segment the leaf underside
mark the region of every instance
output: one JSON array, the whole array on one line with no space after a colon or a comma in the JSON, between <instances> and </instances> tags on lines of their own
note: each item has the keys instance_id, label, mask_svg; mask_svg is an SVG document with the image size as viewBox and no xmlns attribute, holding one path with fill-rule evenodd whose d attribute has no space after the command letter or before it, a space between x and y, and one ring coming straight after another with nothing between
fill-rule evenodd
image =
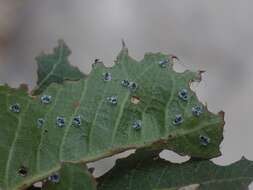
<instances>
[{"instance_id":1,"label":"leaf underside","mask_svg":"<svg viewBox=\"0 0 253 190\"><path fill-rule=\"evenodd\" d=\"M112 68L108 68L101 64L95 64L90 74L82 79L83 74L77 75L77 70L69 73L69 65L55 63L59 59L52 59L52 64L58 66L48 66L50 62L48 56L41 57L38 73L46 72L40 76L35 92L39 92L37 96L31 96L23 88L13 89L7 86L0 86L0 177L0 190L17 189L28 186L34 182L44 178L61 168L61 164L65 162L87 162L99 159L131 148L154 147L171 149L180 154L186 154L193 157L210 158L220 155L219 146L223 138L223 130L224 120L222 114L214 114L209 112L205 106L200 103L195 94L189 87L190 82L200 80L200 72L185 71L184 73L176 73L173 69L173 64L171 56L160 53L149 53L139 62L129 56L127 48L123 47L117 58L116 64ZM122 80L133 82L138 86L135 90L121 85ZM200 116L193 115L192 108L197 105L204 107ZM178 94L183 89L188 89L188 100L182 100ZM59 52L69 52L66 45L55 51L52 57L58 57ZM46 95L52 97L49 104L41 103L41 97ZM175 117L180 114L183 119L181 124L174 125ZM56 121L57 117L64 118L64 124L61 128ZM205 145L199 141L202 136L208 137L209 141ZM81 121L80 126L74 126L73 121L78 116ZM21 110L15 113L10 107L17 104ZM111 80L104 81L105 73L111 74ZM108 100L116 95L117 103L113 104ZM59 81L53 79L51 73L61 76ZM38 127L38 119L44 119L43 126ZM160 65L161 61L168 61L165 67ZM136 122L140 122L141 128L136 130ZM21 168L25 169L25 175L19 173ZM138 99L138 103L133 103L133 99ZM69 79L63 82L65 78Z\"/></svg>"},{"instance_id":2,"label":"leaf underside","mask_svg":"<svg viewBox=\"0 0 253 190\"><path fill-rule=\"evenodd\" d=\"M98 190L176 190L227 190L225 189L234 190L247 190L250 183L253 179L253 162L243 158L237 162L227 166L219 166L208 160L190 160L184 163L180 164L171 163L160 158L156 155L147 156L144 152L137 152L137 153L126 158L117 161L113 169L98 180Z\"/></svg>"}]
</instances>

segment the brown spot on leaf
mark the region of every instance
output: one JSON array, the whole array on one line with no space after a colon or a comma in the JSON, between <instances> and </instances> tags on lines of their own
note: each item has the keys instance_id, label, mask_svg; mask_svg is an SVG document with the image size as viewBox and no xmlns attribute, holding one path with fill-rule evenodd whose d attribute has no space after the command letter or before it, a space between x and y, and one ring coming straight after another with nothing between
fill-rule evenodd
<instances>
[{"instance_id":1,"label":"brown spot on leaf","mask_svg":"<svg viewBox=\"0 0 253 190\"><path fill-rule=\"evenodd\" d=\"M222 119L223 123L222 123L221 127L224 128L225 122L225 112L224 111L220 111L218 114Z\"/></svg>"},{"instance_id":2,"label":"brown spot on leaf","mask_svg":"<svg viewBox=\"0 0 253 190\"><path fill-rule=\"evenodd\" d=\"M74 108L76 108L80 107L80 102L79 101L75 101L73 104Z\"/></svg>"},{"instance_id":3,"label":"brown spot on leaf","mask_svg":"<svg viewBox=\"0 0 253 190\"><path fill-rule=\"evenodd\" d=\"M19 89L24 91L27 92L28 92L29 88L28 85L23 83L24 84L20 84Z\"/></svg>"},{"instance_id":4,"label":"brown spot on leaf","mask_svg":"<svg viewBox=\"0 0 253 190\"><path fill-rule=\"evenodd\" d=\"M136 96L132 96L131 99L131 103L135 104L136 106L140 101L140 97Z\"/></svg>"}]
</instances>

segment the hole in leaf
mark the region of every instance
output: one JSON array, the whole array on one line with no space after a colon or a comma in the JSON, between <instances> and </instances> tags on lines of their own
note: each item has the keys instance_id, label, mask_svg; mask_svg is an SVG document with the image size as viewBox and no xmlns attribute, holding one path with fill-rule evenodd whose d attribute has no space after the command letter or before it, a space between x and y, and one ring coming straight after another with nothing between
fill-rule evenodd
<instances>
[{"instance_id":1,"label":"hole in leaf","mask_svg":"<svg viewBox=\"0 0 253 190\"><path fill-rule=\"evenodd\" d=\"M37 189L41 189L43 187L43 183L44 182L40 181L35 183L34 182L33 187Z\"/></svg>"},{"instance_id":2,"label":"hole in leaf","mask_svg":"<svg viewBox=\"0 0 253 190\"><path fill-rule=\"evenodd\" d=\"M183 73L186 69L187 67L177 59L175 58L173 58L173 67L174 71L176 71L178 73Z\"/></svg>"},{"instance_id":3,"label":"hole in leaf","mask_svg":"<svg viewBox=\"0 0 253 190\"><path fill-rule=\"evenodd\" d=\"M181 156L172 151L166 150L164 150L159 154L160 158L161 158L165 160L169 161L173 163L182 163L187 161L191 158L188 156Z\"/></svg>"},{"instance_id":4,"label":"hole in leaf","mask_svg":"<svg viewBox=\"0 0 253 190\"><path fill-rule=\"evenodd\" d=\"M110 170L115 164L115 161L120 158L124 158L135 152L135 149L133 149L114 155L114 156L99 160L99 161L94 162L87 164L88 168L95 168L95 170L93 172L93 176L98 177L102 176L104 174Z\"/></svg>"}]
</instances>

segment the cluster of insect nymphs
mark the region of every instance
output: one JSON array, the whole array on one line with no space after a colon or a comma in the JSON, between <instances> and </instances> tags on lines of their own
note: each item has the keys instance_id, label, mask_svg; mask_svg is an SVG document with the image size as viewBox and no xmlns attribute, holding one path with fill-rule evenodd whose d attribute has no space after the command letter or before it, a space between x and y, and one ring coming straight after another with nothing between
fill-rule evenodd
<instances>
[{"instance_id":1,"label":"cluster of insect nymphs","mask_svg":"<svg viewBox=\"0 0 253 190\"><path fill-rule=\"evenodd\" d=\"M132 92L136 91L138 88L138 84L135 82L125 79L121 81L121 86L128 89ZM188 90L185 88L183 88L178 91L178 97L183 101L188 101L189 97ZM197 117L199 117L203 112L203 106L201 105L197 105L193 107L192 108L192 114ZM173 125L177 126L183 123L184 121L182 114L176 114L172 122ZM56 126L60 128L61 128L65 127L66 123L66 119L62 116L57 116L56 121ZM51 103L52 101L52 96L48 95L44 95L42 96L41 96L40 100L42 104L47 105ZM76 127L76 128L80 127L82 123L81 118L81 116L77 115L79 116L75 116L72 120L72 126ZM199 137L201 145L207 146L210 142L210 138L204 135L200 135ZM106 99L109 104L114 106L117 105L118 98L114 94L114 96L107 97ZM21 109L21 106L17 103L16 103L12 105L9 108L11 112L16 113L20 113ZM140 120L135 120L132 124L132 128L136 130L138 130L142 128L142 121ZM112 74L108 72L104 72L106 73L103 73L103 80L104 82L108 82L112 80ZM169 63L170 63L169 60L163 60L158 62L159 66L162 68L166 68ZM42 118L38 118L40 119L37 119L37 127L41 129L44 125L46 121ZM97 64L101 62L99 59L96 59L94 64Z\"/></svg>"},{"instance_id":2,"label":"cluster of insect nymphs","mask_svg":"<svg viewBox=\"0 0 253 190\"><path fill-rule=\"evenodd\" d=\"M61 116L57 116L56 121L56 126L60 128L61 128L65 127L66 123L66 119L65 118ZM48 95L44 95L42 96L41 96L40 100L42 104L46 105L50 104L52 100L52 96ZM81 121L81 116L77 115L79 116L75 116L72 120L72 126L77 128L81 126L82 122ZM21 109L21 107L17 102L9 107L10 111L14 113L20 113ZM39 128L43 128L45 124L45 119L43 118L38 118L37 121L37 127Z\"/></svg>"},{"instance_id":3,"label":"cluster of insect nymphs","mask_svg":"<svg viewBox=\"0 0 253 190\"><path fill-rule=\"evenodd\" d=\"M132 91L136 91L138 87L137 83L126 79L125 79L121 81L121 86L125 88L127 88ZM179 99L180 99L183 101L188 101L189 97L188 90L185 88L183 88L179 90L178 95ZM203 106L201 105L197 105L193 107L192 108L192 114L197 117L199 117L203 112ZM172 122L173 125L177 126L183 123L184 121L182 114L176 114L174 119ZM200 140L200 143L205 146L206 146L210 143L210 139L206 136L202 135L199 136ZM142 128L142 121L140 120L135 120L132 124L132 128L136 130L138 130ZM117 96L111 96L106 98L109 104L113 105L117 105ZM167 59L166 59L158 62L158 65L162 68L166 68L170 63L171 62ZM106 83L107 82L112 80L112 74L108 72L104 72L106 73L103 73L103 79Z\"/></svg>"},{"instance_id":4,"label":"cluster of insect nymphs","mask_svg":"<svg viewBox=\"0 0 253 190\"><path fill-rule=\"evenodd\" d=\"M188 101L189 98L188 91L186 88L181 88L183 89L179 90L178 95L179 98L184 101ZM197 106L193 106L191 111L194 116L199 117L203 112L203 106L201 105L195 105ZM200 135L199 137L200 141L200 144L204 146L207 146L210 142L210 138L204 135ZM184 120L182 115L180 114L176 114L173 122L173 125L178 125L182 124Z\"/></svg>"}]
</instances>

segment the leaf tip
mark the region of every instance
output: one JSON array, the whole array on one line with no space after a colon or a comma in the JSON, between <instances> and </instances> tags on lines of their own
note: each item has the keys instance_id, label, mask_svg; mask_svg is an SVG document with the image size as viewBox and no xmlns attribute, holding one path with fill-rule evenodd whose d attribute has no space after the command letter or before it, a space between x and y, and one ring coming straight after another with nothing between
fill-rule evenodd
<instances>
[{"instance_id":1,"label":"leaf tip","mask_svg":"<svg viewBox=\"0 0 253 190\"><path fill-rule=\"evenodd\" d=\"M248 159L244 156L242 156L241 159L243 161L248 161Z\"/></svg>"},{"instance_id":2,"label":"leaf tip","mask_svg":"<svg viewBox=\"0 0 253 190\"><path fill-rule=\"evenodd\" d=\"M121 40L122 45L122 49L125 48L126 48L126 44L123 38Z\"/></svg>"},{"instance_id":3,"label":"leaf tip","mask_svg":"<svg viewBox=\"0 0 253 190\"><path fill-rule=\"evenodd\" d=\"M128 49L126 45L125 41L122 37L121 42L122 46L121 53L128 55Z\"/></svg>"},{"instance_id":4,"label":"leaf tip","mask_svg":"<svg viewBox=\"0 0 253 190\"><path fill-rule=\"evenodd\" d=\"M55 50L56 55L58 52L59 56L62 52L62 55L65 55L67 57L68 56L72 53L70 49L66 43L63 39L59 39L58 42L58 47L55 48L56 52Z\"/></svg>"}]
</instances>

